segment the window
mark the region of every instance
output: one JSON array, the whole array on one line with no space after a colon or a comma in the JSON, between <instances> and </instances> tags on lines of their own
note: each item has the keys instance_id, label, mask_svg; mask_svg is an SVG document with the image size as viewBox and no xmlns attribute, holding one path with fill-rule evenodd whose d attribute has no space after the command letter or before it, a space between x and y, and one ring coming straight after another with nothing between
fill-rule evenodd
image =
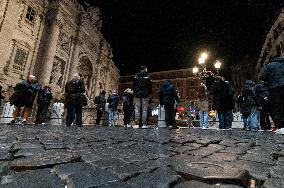
<instances>
[{"instance_id":1,"label":"window","mask_svg":"<svg viewBox=\"0 0 284 188\"><path fill-rule=\"evenodd\" d=\"M25 70L25 67L27 59L27 52L24 50L18 47L17 47L15 52L13 53L15 53L12 67L14 71L15 70L21 72Z\"/></svg>"},{"instance_id":2,"label":"window","mask_svg":"<svg viewBox=\"0 0 284 188\"><path fill-rule=\"evenodd\" d=\"M26 18L29 22L34 23L35 23L36 12L32 7L28 6L27 13L26 14Z\"/></svg>"}]
</instances>

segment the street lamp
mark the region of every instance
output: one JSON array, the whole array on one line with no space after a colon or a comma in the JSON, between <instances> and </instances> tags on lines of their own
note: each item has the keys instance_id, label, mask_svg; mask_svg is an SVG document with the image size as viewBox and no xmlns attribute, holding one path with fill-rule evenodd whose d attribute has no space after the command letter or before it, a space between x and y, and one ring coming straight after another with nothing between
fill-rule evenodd
<instances>
[{"instance_id":1,"label":"street lamp","mask_svg":"<svg viewBox=\"0 0 284 188\"><path fill-rule=\"evenodd\" d=\"M220 69L222 64L220 60L216 60L215 64L214 65L217 71L217 75L219 75L219 71Z\"/></svg>"}]
</instances>

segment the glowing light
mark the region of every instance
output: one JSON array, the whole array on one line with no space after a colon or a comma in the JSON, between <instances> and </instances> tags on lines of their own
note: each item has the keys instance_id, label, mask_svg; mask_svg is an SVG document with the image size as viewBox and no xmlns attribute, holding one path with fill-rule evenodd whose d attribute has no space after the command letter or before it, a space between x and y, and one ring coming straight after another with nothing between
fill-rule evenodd
<instances>
[{"instance_id":1,"label":"glowing light","mask_svg":"<svg viewBox=\"0 0 284 188\"><path fill-rule=\"evenodd\" d=\"M193 67L193 74L196 74L198 72L198 68L196 67L197 66Z\"/></svg>"},{"instance_id":2,"label":"glowing light","mask_svg":"<svg viewBox=\"0 0 284 188\"><path fill-rule=\"evenodd\" d=\"M215 65L214 65L216 69L220 69L222 64L218 59L215 63Z\"/></svg>"}]
</instances>

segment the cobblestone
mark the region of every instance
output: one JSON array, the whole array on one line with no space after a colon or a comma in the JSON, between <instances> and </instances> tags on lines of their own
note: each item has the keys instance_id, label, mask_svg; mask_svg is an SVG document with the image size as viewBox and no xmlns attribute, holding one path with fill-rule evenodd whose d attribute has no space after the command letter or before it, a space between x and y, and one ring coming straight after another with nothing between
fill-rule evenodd
<instances>
[{"instance_id":1,"label":"cobblestone","mask_svg":"<svg viewBox=\"0 0 284 188\"><path fill-rule=\"evenodd\" d=\"M234 188L247 187L251 179L256 180L258 187L280 188L284 187L284 182L282 177L284 169L284 136L265 132L249 132L238 130L213 130L191 129L170 130L166 129L138 129L119 127L106 127L84 126L80 128L49 125L38 125L15 126L1 125L0 130L0 187L78 187L98 187L102 188L113 187L144 187L174 187L181 188L192 187L225 188L230 187Z\"/></svg>"}]
</instances>

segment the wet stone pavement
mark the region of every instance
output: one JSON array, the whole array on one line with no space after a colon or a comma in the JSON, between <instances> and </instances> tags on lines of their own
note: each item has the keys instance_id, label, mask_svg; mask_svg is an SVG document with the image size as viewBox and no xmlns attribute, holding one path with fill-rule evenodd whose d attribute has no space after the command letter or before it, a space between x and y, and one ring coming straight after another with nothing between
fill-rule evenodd
<instances>
[{"instance_id":1,"label":"wet stone pavement","mask_svg":"<svg viewBox=\"0 0 284 188\"><path fill-rule=\"evenodd\" d=\"M175 130L161 129L137 129L118 127L103 127L85 126L81 128L46 125L16 125L10 126L1 124L0 131L0 188L13 188L17 187L38 188L76 188L92 187L107 188L140 188L155 187L162 188L166 187L181 188L241 188L256 183L256 187L271 188L284 188L284 136L266 132L248 132L237 130L222 131L218 130L186 129Z\"/></svg>"}]
</instances>

